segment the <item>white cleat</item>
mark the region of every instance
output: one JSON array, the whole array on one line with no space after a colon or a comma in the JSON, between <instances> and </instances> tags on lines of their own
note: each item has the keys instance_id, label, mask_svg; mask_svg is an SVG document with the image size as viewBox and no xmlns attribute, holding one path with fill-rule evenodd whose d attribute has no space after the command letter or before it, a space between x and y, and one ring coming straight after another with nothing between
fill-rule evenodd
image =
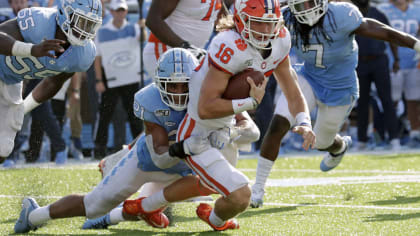
<instances>
[{"instance_id":1,"label":"white cleat","mask_svg":"<svg viewBox=\"0 0 420 236\"><path fill-rule=\"evenodd\" d=\"M252 192L250 206L253 208L258 208L263 206L263 202L264 192L265 194L264 188L259 187L261 186L256 186L255 183L252 187Z\"/></svg>"},{"instance_id":2,"label":"white cleat","mask_svg":"<svg viewBox=\"0 0 420 236\"><path fill-rule=\"evenodd\" d=\"M333 156L332 154L328 152L320 164L320 169L325 172L330 170L338 166L344 156L346 152L349 148L351 146L352 140L350 136L346 136L342 137L344 142L346 146L344 151L341 153Z\"/></svg>"}]
</instances>

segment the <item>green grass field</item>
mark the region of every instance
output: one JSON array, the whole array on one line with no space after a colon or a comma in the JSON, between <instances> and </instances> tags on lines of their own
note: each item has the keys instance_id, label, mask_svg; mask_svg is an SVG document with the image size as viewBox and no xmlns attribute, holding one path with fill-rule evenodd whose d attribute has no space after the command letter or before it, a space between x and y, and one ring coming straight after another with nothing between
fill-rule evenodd
<instances>
[{"instance_id":1,"label":"green grass field","mask_svg":"<svg viewBox=\"0 0 420 236\"><path fill-rule=\"evenodd\" d=\"M336 170L326 173L319 172L319 163L322 157L282 158L278 160L270 176L263 208L249 209L238 217L240 230L222 232L223 234L246 235L420 235L420 154L401 154L397 155L348 155ZM41 206L50 203L70 193L86 193L92 189L101 178L95 164L75 165L59 168L52 164L43 168L31 168L7 170L0 170L0 235L12 234L14 224L19 214L22 197L33 196ZM195 216L195 208L199 203L181 203L174 206L175 225L164 230L160 230L149 227L143 222L125 222L105 230L80 230L85 218L81 217L51 221L45 226L29 234L48 235L167 235L186 235L217 234ZM238 166L252 181L255 177L256 159L239 160Z\"/></svg>"}]
</instances>

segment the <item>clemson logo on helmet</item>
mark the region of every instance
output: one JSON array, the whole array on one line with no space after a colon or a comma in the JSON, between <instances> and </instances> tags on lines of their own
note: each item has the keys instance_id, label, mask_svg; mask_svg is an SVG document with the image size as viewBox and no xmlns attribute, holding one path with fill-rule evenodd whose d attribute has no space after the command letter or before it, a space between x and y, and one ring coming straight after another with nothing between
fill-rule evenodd
<instances>
[{"instance_id":1,"label":"clemson logo on helmet","mask_svg":"<svg viewBox=\"0 0 420 236\"><path fill-rule=\"evenodd\" d=\"M247 44L246 44L245 40L241 39L237 39L236 41L235 39L235 43L238 49L242 51L243 51L247 48Z\"/></svg>"}]
</instances>

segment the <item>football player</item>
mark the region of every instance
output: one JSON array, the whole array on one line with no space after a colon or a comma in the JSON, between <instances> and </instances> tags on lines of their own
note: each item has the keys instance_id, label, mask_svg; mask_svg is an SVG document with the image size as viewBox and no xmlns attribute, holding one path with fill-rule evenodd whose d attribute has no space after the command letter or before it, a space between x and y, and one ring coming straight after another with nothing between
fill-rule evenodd
<instances>
[{"instance_id":1,"label":"football player","mask_svg":"<svg viewBox=\"0 0 420 236\"><path fill-rule=\"evenodd\" d=\"M5 114L4 121L0 123L0 159L9 155L13 149L16 132L21 128L24 114L43 102L55 95L65 81L72 76L74 72L85 71L89 68L95 58L96 50L92 40L95 36L97 30L101 24L101 2L97 0L82 0L76 1L64 0L55 8L26 8L18 12L17 18L6 22L0 25L0 78L0 108L1 114ZM21 92L23 79L44 79L22 103Z\"/></svg>"},{"instance_id":2,"label":"football player","mask_svg":"<svg viewBox=\"0 0 420 236\"><path fill-rule=\"evenodd\" d=\"M149 11L146 21L146 26L152 31L143 52L143 57L148 59L144 61L145 71L152 76L156 67L156 62L162 53L172 47L180 47L188 49L198 58L202 57L206 51L202 49L210 37L213 31L215 21L222 7L221 1L226 1L228 6L232 0L203 0L199 1L193 0L174 0L170 1L164 0L154 0L151 5Z\"/></svg>"},{"instance_id":3,"label":"football player","mask_svg":"<svg viewBox=\"0 0 420 236\"><path fill-rule=\"evenodd\" d=\"M358 59L358 49L354 34L375 39L388 41L394 44L415 49L420 53L420 41L410 35L393 29L373 19L364 18L356 6L350 3L342 2L329 2L325 0L288 0L288 7L283 10L286 25L290 30L294 39L292 44L299 61L305 61L299 77L299 83L311 111L318 106L317 118L314 130L317 137L314 148L328 152L320 164L321 171L329 171L338 165L351 144L350 136L341 137L338 133L358 97L358 86L356 70ZM264 138L257 167L256 181L252 188L252 199L251 206L258 207L262 205L265 183L278 154L281 141L290 128L296 124L292 110L287 107L288 101L287 94L280 97L271 123L268 131Z\"/></svg>"},{"instance_id":4,"label":"football player","mask_svg":"<svg viewBox=\"0 0 420 236\"><path fill-rule=\"evenodd\" d=\"M168 151L169 142L174 142L177 128L185 114L188 100L188 84L191 74L197 63L195 58L188 50L177 48L166 51L159 60L154 83L142 89L135 95L134 109L135 115L144 121L146 135L139 138L132 147L105 178L87 195L69 195L47 206L39 207L35 200L29 197L23 200L21 215L15 225L15 233L23 233L35 229L50 219L64 218L78 216L85 216L89 218L96 218L106 214L137 191L144 184L148 182L155 182L168 184L192 172L188 166L178 158L169 156ZM160 210L152 214L148 214L142 217L154 227L165 227L169 224L166 217ZM120 211L115 215L112 211L109 215L111 224L126 219L138 219ZM197 143L189 143L186 139L186 145L192 148L200 148L199 139ZM157 223L149 219L157 216L162 216L161 221Z\"/></svg>"},{"instance_id":5,"label":"football player","mask_svg":"<svg viewBox=\"0 0 420 236\"><path fill-rule=\"evenodd\" d=\"M308 109L302 93L298 85L295 73L291 67L288 56L291 44L289 32L284 26L278 1L236 0L234 7L234 18L221 19L219 27L221 31L211 42L206 56L193 74L189 85L190 97L187 113L178 130L177 143L171 145L169 151L172 155L184 158L193 171L199 175L201 183L222 195L217 199L214 209L208 204L200 204L197 209L197 215L215 230L235 229L239 227L238 223L232 218L245 210L249 205L251 194L248 178L228 162L223 154L216 148L209 148L203 152L192 156L181 140L191 137L206 137L216 130L231 128L234 122L234 115L249 110L255 109L261 101L265 91L266 80L260 85L256 86L251 78L247 78L251 88L249 98L229 100L222 97L231 76L247 68L252 68L265 74L267 77L273 73L284 92L289 102L289 107L297 121L297 126L293 129L304 137L304 148L308 149L315 142L315 137L310 126L310 121ZM194 183L187 183L187 179L182 179L147 198L125 201L124 208L133 213L143 214L156 211L170 202L179 201L191 196L190 192L195 192ZM208 194L212 191L203 191L202 194ZM217 136L222 137L222 131Z\"/></svg>"}]
</instances>

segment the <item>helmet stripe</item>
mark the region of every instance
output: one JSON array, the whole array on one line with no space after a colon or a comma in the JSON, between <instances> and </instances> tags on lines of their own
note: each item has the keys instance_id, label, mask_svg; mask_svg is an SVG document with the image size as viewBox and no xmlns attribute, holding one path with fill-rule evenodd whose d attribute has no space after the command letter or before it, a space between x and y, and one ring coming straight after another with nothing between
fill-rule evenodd
<instances>
[{"instance_id":1,"label":"helmet stripe","mask_svg":"<svg viewBox=\"0 0 420 236\"><path fill-rule=\"evenodd\" d=\"M175 49L173 52L174 64L174 72L178 74L183 72L182 67L182 60L181 56L182 54L180 50L179 49Z\"/></svg>"},{"instance_id":2,"label":"helmet stripe","mask_svg":"<svg viewBox=\"0 0 420 236\"><path fill-rule=\"evenodd\" d=\"M266 13L272 14L273 12L273 5L274 5L272 1L273 0L264 0Z\"/></svg>"}]
</instances>

